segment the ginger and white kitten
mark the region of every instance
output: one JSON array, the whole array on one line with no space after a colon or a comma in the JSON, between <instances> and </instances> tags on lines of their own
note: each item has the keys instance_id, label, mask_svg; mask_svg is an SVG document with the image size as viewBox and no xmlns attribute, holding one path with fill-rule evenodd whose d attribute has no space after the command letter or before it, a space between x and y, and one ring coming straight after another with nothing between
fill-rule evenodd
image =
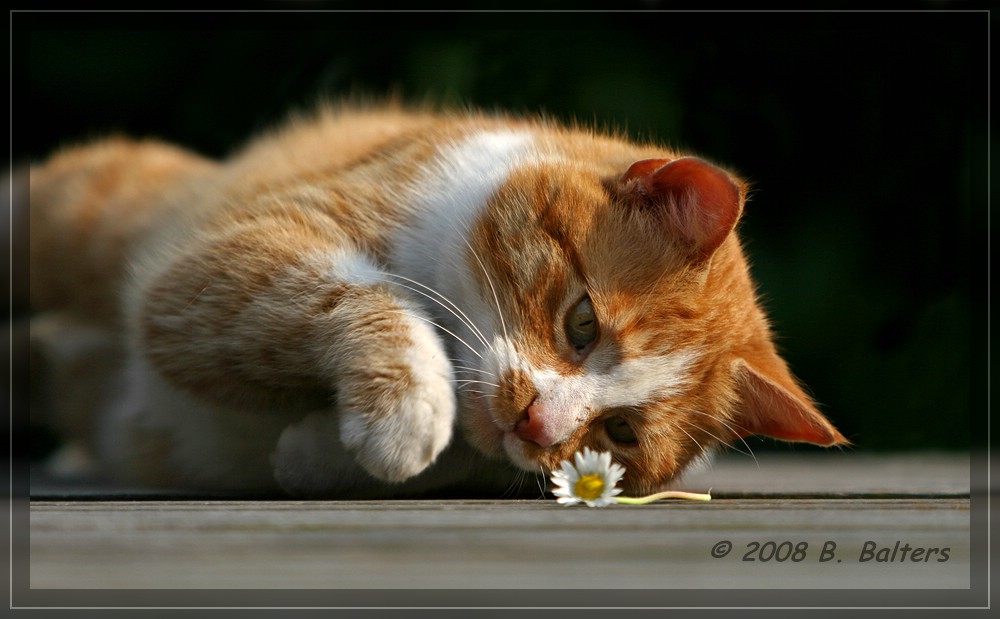
<instances>
[{"instance_id":1,"label":"ginger and white kitten","mask_svg":"<svg viewBox=\"0 0 1000 619\"><path fill-rule=\"evenodd\" d=\"M265 492L281 490L301 496L390 496L463 484L502 491L520 471L544 474L585 446L611 453L627 470L623 483L628 492L648 492L672 483L687 465L718 445L756 434L829 446L847 442L813 406L776 352L735 232L747 191L739 178L705 161L656 146L546 121L469 113L435 113L390 106L325 108L257 139L223 163L155 141L112 138L64 150L30 172L32 342L49 422L92 451L104 472L127 482L201 489Z\"/></svg>"}]
</instances>

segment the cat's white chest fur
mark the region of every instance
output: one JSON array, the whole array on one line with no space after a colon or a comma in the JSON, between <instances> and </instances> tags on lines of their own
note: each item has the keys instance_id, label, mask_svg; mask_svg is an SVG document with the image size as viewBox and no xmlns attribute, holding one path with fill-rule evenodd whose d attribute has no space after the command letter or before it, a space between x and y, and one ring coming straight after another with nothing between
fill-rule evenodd
<instances>
[{"instance_id":1,"label":"cat's white chest fur","mask_svg":"<svg viewBox=\"0 0 1000 619\"><path fill-rule=\"evenodd\" d=\"M445 145L421 172L410 183L404 199L414 204L416 215L411 224L401 229L395 241L390 260L390 270L426 284L447 295L451 287L457 284L456 278L468 277L467 266L459 257L466 253L467 237L473 224L480 215L490 199L504 183L516 167L528 164L537 158L531 133L510 131L481 131L473 134L456 143Z\"/></svg>"}]
</instances>

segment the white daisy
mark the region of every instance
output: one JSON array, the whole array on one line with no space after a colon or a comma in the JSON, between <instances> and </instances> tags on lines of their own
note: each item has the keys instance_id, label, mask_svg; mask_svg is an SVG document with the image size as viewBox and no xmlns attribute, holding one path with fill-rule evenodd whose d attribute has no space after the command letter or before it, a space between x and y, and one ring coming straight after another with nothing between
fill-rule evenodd
<instances>
[{"instance_id":1,"label":"white daisy","mask_svg":"<svg viewBox=\"0 0 1000 619\"><path fill-rule=\"evenodd\" d=\"M591 507L601 507L618 502L615 498L622 490L616 487L626 470L621 465L611 462L611 454L607 452L596 452L585 446L583 453L577 452L574 456L575 464L564 460L560 470L553 471L551 478L556 487L553 491L559 503L569 505L582 502Z\"/></svg>"},{"instance_id":2,"label":"white daisy","mask_svg":"<svg viewBox=\"0 0 1000 619\"><path fill-rule=\"evenodd\" d=\"M624 467L611 461L611 454L607 452L596 452L586 447L582 452L577 452L574 456L575 465L569 461L562 461L560 470L552 471L551 480L556 486L553 492L559 504L570 505L582 502L591 507L600 507L615 503L638 505L643 505L663 499L684 499L702 501L711 501L711 493L694 493L682 491L665 491L642 497L627 497L617 496L622 492L617 486L625 471Z\"/></svg>"}]
</instances>

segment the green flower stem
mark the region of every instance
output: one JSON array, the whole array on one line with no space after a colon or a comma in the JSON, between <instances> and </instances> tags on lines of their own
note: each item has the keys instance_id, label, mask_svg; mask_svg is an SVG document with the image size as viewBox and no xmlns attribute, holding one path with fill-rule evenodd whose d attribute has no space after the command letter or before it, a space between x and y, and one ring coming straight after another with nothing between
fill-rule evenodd
<instances>
[{"instance_id":1,"label":"green flower stem","mask_svg":"<svg viewBox=\"0 0 1000 619\"><path fill-rule=\"evenodd\" d=\"M683 499L703 501L711 501L711 496L709 492L704 494L679 491L666 491L642 497L615 497L615 500L619 503L635 505L647 504L662 499Z\"/></svg>"}]
</instances>

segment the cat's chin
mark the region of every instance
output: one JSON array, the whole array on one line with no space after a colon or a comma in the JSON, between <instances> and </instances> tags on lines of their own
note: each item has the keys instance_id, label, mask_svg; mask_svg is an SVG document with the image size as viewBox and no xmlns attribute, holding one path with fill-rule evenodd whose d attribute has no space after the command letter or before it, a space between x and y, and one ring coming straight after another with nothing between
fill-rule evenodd
<instances>
[{"instance_id":1,"label":"cat's chin","mask_svg":"<svg viewBox=\"0 0 1000 619\"><path fill-rule=\"evenodd\" d=\"M501 441L502 451L511 462L516 466L524 470L537 473L541 465L538 459L530 454L531 447L513 432L503 432Z\"/></svg>"}]
</instances>

